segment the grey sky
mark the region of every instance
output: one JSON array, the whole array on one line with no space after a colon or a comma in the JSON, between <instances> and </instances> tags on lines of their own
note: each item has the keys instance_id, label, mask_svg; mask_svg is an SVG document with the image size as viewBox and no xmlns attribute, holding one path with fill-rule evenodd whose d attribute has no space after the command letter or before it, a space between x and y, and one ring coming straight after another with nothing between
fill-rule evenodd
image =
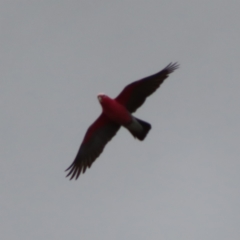
<instances>
[{"instance_id":1,"label":"grey sky","mask_svg":"<svg viewBox=\"0 0 240 240\"><path fill-rule=\"evenodd\" d=\"M240 238L240 170L239 149L240 132L239 91L240 29L239 1L206 0L200 1L187 0L149 1L14 1L2 0L0 4L0 79L1 83L0 94L0 151L1 161L0 208L0 239L36 240L49 239L135 239L198 240L227 239L236 240ZM152 129L144 142L135 141L125 129L121 129L90 169L76 181L66 180L64 170L72 163L87 128L100 113L101 109L96 97L97 93L102 92L114 97L130 82L157 72L172 61L178 61L180 66L161 87L137 112L136 116L152 124Z\"/></svg>"}]
</instances>

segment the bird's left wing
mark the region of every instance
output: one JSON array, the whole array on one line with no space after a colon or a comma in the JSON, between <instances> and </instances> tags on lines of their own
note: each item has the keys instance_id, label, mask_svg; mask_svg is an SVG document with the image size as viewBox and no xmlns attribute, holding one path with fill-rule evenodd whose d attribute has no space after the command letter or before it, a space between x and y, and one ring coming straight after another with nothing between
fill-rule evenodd
<instances>
[{"instance_id":1,"label":"bird's left wing","mask_svg":"<svg viewBox=\"0 0 240 240\"><path fill-rule=\"evenodd\" d=\"M101 153L106 145L112 138L116 134L120 127L121 126L115 123L110 120L102 113L98 118L88 129L83 140L76 157L72 164L65 170L68 171L67 177L70 176L70 180L74 178L77 179L82 171L83 174L88 166L90 168L92 164Z\"/></svg>"},{"instance_id":2,"label":"bird's left wing","mask_svg":"<svg viewBox=\"0 0 240 240\"><path fill-rule=\"evenodd\" d=\"M159 72L155 74L134 82L126 86L122 91L115 99L115 100L123 105L127 108L130 113L134 112L145 102L146 98L156 91L163 82L168 76L171 73L179 67L180 66L176 63L170 63L163 69Z\"/></svg>"}]
</instances>

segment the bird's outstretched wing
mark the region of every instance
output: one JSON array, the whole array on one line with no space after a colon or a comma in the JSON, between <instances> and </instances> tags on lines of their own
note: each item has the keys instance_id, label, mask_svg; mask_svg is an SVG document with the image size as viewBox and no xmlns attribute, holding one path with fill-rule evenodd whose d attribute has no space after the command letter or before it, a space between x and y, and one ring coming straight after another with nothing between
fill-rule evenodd
<instances>
[{"instance_id":1,"label":"bird's outstretched wing","mask_svg":"<svg viewBox=\"0 0 240 240\"><path fill-rule=\"evenodd\" d=\"M76 157L72 164L65 170L68 171L67 177L70 176L70 180L74 178L77 179L81 173L85 172L87 167L90 168L92 164L101 153L106 145L112 138L116 134L120 127L121 126L115 123L110 120L102 113L98 118L88 129L83 140Z\"/></svg>"},{"instance_id":2,"label":"bird's outstretched wing","mask_svg":"<svg viewBox=\"0 0 240 240\"><path fill-rule=\"evenodd\" d=\"M115 99L115 100L123 105L127 108L130 113L134 112L145 102L146 98L156 91L156 90L163 82L168 76L171 73L179 67L178 63L169 63L164 69L159 72L155 74L134 82L126 86L122 91Z\"/></svg>"}]
</instances>

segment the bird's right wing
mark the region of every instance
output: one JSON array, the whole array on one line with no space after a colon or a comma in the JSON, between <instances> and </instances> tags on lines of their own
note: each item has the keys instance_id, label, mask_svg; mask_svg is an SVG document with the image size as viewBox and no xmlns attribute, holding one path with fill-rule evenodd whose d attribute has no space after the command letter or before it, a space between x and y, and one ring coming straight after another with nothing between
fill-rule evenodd
<instances>
[{"instance_id":1,"label":"bird's right wing","mask_svg":"<svg viewBox=\"0 0 240 240\"><path fill-rule=\"evenodd\" d=\"M115 100L123 105L127 108L130 113L134 112L145 102L146 98L156 91L163 82L168 76L171 73L179 67L180 66L176 63L171 63L168 65L163 69L159 72L155 74L134 82L126 86L122 91L115 99Z\"/></svg>"},{"instance_id":2,"label":"bird's right wing","mask_svg":"<svg viewBox=\"0 0 240 240\"><path fill-rule=\"evenodd\" d=\"M74 178L77 179L82 171L83 174L88 166L90 168L92 164L101 153L106 145L112 138L116 134L120 127L121 126L115 123L110 120L102 113L98 118L88 129L83 140L76 157L72 164L65 170L68 171L67 177L70 176L70 180Z\"/></svg>"}]
</instances>

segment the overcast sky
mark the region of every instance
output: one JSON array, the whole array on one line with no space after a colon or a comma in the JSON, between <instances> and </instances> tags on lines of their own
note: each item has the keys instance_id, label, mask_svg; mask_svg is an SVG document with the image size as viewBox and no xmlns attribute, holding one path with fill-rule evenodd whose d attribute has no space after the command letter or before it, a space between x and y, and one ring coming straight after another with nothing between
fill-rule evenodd
<instances>
[{"instance_id":1,"label":"overcast sky","mask_svg":"<svg viewBox=\"0 0 240 240\"><path fill-rule=\"evenodd\" d=\"M228 0L207 0L197 1L189 0L81 1L46 0L38 1L1 0L0 5L0 154L1 158L0 209L0 239L37 240L47 239L56 240L114 239L189 240L236 240L240 239L240 146L240 90L239 66L240 58L240 27L240 1ZM101 109L96 97L100 91L114 97L129 83L157 72L171 62L179 61L180 66L135 114L139 118L152 123L152 128L144 142L137 141L124 129L120 130L90 169L76 181L69 181L64 171L73 161L87 128L100 115Z\"/></svg>"}]
</instances>

